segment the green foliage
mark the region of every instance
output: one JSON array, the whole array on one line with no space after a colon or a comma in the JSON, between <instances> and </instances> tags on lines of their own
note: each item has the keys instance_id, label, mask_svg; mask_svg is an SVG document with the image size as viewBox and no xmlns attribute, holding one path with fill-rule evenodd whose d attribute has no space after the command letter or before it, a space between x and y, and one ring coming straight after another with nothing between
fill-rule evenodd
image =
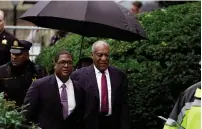
<instances>
[{"instance_id":1,"label":"green foliage","mask_svg":"<svg viewBox=\"0 0 202 129\"><path fill-rule=\"evenodd\" d=\"M50 47L44 48L38 57L37 56L36 62L40 64L46 68L49 73L52 69L54 64L54 57L59 50L67 50L73 54L74 60L78 60L78 57L81 44L82 38L81 36L74 34L69 34L67 38L63 38L58 41L57 41L56 45ZM84 50L82 50L85 54L86 55L90 55L90 49L89 49L85 46L88 46L93 43L93 42L97 40L97 38L84 38L83 42L83 46ZM76 64L76 62L73 63Z\"/></svg>"},{"instance_id":2,"label":"green foliage","mask_svg":"<svg viewBox=\"0 0 202 129\"><path fill-rule=\"evenodd\" d=\"M15 105L15 103L11 101L12 102L7 102L7 101L3 99L3 93L1 93L0 96L0 128L7 129L15 127L13 128L19 128L19 124L20 126L22 119L23 121L23 115L21 113L17 112L18 111L14 109Z\"/></svg>"},{"instance_id":3,"label":"green foliage","mask_svg":"<svg viewBox=\"0 0 202 129\"><path fill-rule=\"evenodd\" d=\"M111 64L118 67L127 73L129 81L129 98L130 112L132 120L132 127L136 129L162 129L164 122L157 118L158 114L167 118L177 98L181 92L189 86L200 80L200 66L199 64L201 52L200 53L201 45L201 6L200 2L190 3L181 5L171 6L166 9L162 9L140 15L139 20L144 27L148 35L149 40L141 41L140 42L136 41L132 43L110 39L104 39L111 45ZM81 36L72 34L65 38L61 39L55 46L46 48L40 54L37 59L37 63L44 65L48 70L52 70L52 58L57 50L67 48L74 56L74 61L78 61L79 52L81 41ZM84 38L83 47L83 55L90 56L91 45L99 38Z\"/></svg>"},{"instance_id":4,"label":"green foliage","mask_svg":"<svg viewBox=\"0 0 202 129\"><path fill-rule=\"evenodd\" d=\"M194 1L158 1L159 6L162 7L166 7L176 5L183 4L191 2L196 2Z\"/></svg>"},{"instance_id":5,"label":"green foliage","mask_svg":"<svg viewBox=\"0 0 202 129\"><path fill-rule=\"evenodd\" d=\"M22 125L22 122L26 120L25 119L23 115L23 113L26 111L21 109L22 108L16 107L16 106L14 101L6 101L4 98L4 94L2 93L4 92L0 93L0 129L21 129L19 128L24 127L28 129L28 128L31 129L36 129L36 126L34 125L32 126Z\"/></svg>"}]
</instances>

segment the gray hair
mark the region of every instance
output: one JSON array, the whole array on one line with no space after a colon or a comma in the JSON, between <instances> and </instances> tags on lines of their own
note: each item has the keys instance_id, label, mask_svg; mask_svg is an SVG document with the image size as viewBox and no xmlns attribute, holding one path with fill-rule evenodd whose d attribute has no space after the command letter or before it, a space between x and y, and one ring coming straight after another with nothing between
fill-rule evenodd
<instances>
[{"instance_id":1,"label":"gray hair","mask_svg":"<svg viewBox=\"0 0 202 129\"><path fill-rule=\"evenodd\" d=\"M96 45L105 45L109 47L109 44L106 42L102 40L98 40L100 41L96 41L92 46L92 52L95 52Z\"/></svg>"}]
</instances>

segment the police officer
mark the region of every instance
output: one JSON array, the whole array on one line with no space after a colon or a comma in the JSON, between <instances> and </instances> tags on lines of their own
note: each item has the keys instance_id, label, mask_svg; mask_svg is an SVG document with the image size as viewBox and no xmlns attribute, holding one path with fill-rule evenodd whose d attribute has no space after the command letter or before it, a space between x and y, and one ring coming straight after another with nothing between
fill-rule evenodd
<instances>
[{"instance_id":1,"label":"police officer","mask_svg":"<svg viewBox=\"0 0 202 129\"><path fill-rule=\"evenodd\" d=\"M201 129L201 82L199 82L191 86L187 89L181 94L172 111L170 115L165 124L163 129Z\"/></svg>"},{"instance_id":2,"label":"police officer","mask_svg":"<svg viewBox=\"0 0 202 129\"><path fill-rule=\"evenodd\" d=\"M34 80L40 77L45 76L44 73L39 72L44 70L36 69L35 64L29 60L29 50L32 45L33 44L29 42L24 40L17 41L17 40L13 42L13 47L12 45L10 50L11 54L11 60L7 64L0 66L0 92L2 92L3 90L6 99L16 101L16 105L19 106L23 105L22 104L27 91L33 80Z\"/></svg>"},{"instance_id":3,"label":"police officer","mask_svg":"<svg viewBox=\"0 0 202 129\"><path fill-rule=\"evenodd\" d=\"M18 40L15 37L6 31L5 31L4 27L5 25L5 15L3 11L1 9L0 11L0 65L6 64L6 63L10 61L10 49L12 45L12 43L16 40Z\"/></svg>"},{"instance_id":4,"label":"police officer","mask_svg":"<svg viewBox=\"0 0 202 129\"><path fill-rule=\"evenodd\" d=\"M80 59L79 60L76 65L76 68L79 69L83 67L85 67L89 66L93 64L93 59L90 57L84 57Z\"/></svg>"}]
</instances>

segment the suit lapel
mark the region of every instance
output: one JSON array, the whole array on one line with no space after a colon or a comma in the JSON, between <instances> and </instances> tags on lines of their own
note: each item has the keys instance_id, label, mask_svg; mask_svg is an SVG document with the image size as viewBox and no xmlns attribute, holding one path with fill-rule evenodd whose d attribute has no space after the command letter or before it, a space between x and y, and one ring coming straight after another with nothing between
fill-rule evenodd
<instances>
[{"instance_id":1,"label":"suit lapel","mask_svg":"<svg viewBox=\"0 0 202 129\"><path fill-rule=\"evenodd\" d=\"M90 84L92 87L94 91L96 97L99 101L99 93L97 81L95 73L94 67L92 64L90 67L89 65L87 72L88 70L89 81L86 81L92 83Z\"/></svg>"},{"instance_id":2,"label":"suit lapel","mask_svg":"<svg viewBox=\"0 0 202 129\"><path fill-rule=\"evenodd\" d=\"M114 101L115 93L116 83L116 77L114 72L113 74L113 71L111 67L108 68L110 78L111 86L111 101L113 105Z\"/></svg>"},{"instance_id":3,"label":"suit lapel","mask_svg":"<svg viewBox=\"0 0 202 129\"><path fill-rule=\"evenodd\" d=\"M57 108L57 109L60 116L62 120L63 119L62 106L60 98L60 95L57 82L55 75L52 75L50 81L49 80L50 84L50 88L52 89L51 93L53 93L53 99L56 99L56 102L59 104L55 105Z\"/></svg>"},{"instance_id":4,"label":"suit lapel","mask_svg":"<svg viewBox=\"0 0 202 129\"><path fill-rule=\"evenodd\" d=\"M80 94L79 89L76 84L74 80L72 80L73 85L74 89L74 93L76 106L75 109L78 107L81 107L79 106L82 100L81 100L80 96L79 92Z\"/></svg>"}]
</instances>

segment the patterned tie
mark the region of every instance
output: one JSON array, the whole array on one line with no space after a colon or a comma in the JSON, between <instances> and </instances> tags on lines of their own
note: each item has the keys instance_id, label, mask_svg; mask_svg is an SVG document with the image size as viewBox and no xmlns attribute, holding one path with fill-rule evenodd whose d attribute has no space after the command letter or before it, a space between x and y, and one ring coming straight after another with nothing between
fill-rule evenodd
<instances>
[{"instance_id":1,"label":"patterned tie","mask_svg":"<svg viewBox=\"0 0 202 129\"><path fill-rule=\"evenodd\" d=\"M101 82L101 113L106 114L108 114L109 109L108 104L109 106L108 101L108 94L107 81L105 73L102 73Z\"/></svg>"},{"instance_id":2,"label":"patterned tie","mask_svg":"<svg viewBox=\"0 0 202 129\"><path fill-rule=\"evenodd\" d=\"M63 115L64 119L67 118L68 114L68 101L67 96L66 85L64 84L60 87L62 87L61 96L61 102L63 106Z\"/></svg>"}]
</instances>

